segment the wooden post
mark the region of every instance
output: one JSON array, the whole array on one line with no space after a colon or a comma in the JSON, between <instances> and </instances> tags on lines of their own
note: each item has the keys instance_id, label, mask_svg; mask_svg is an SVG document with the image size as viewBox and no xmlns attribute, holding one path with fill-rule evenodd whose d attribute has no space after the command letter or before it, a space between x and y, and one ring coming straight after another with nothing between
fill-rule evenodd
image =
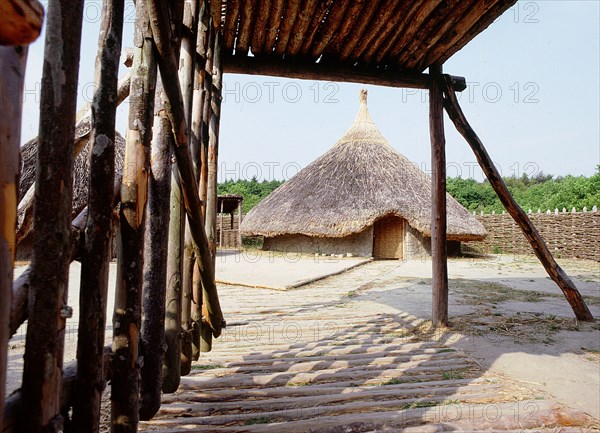
<instances>
[{"instance_id":1,"label":"wooden post","mask_svg":"<svg viewBox=\"0 0 600 433\"><path fill-rule=\"evenodd\" d=\"M145 230L145 217L153 117L153 110L156 81L156 68L153 55L153 46L148 14L144 2L137 2L134 40L135 50L131 76L130 106L121 194L119 247L117 270L117 280L113 321L113 376L111 382L111 431L115 433L136 432L139 418L139 377L140 361L138 357L139 335L141 324L141 299L143 283L144 240Z\"/></svg>"},{"instance_id":2,"label":"wooden post","mask_svg":"<svg viewBox=\"0 0 600 433\"><path fill-rule=\"evenodd\" d=\"M223 231L224 227L223 226L223 206L224 200L221 201L220 212L220 217L219 226L220 224L219 233L219 245L222 249L223 247L223 239L224 241Z\"/></svg>"},{"instance_id":3,"label":"wooden post","mask_svg":"<svg viewBox=\"0 0 600 433\"><path fill-rule=\"evenodd\" d=\"M200 198L203 203L203 215L206 220L206 207L208 183L208 161L209 135L209 126L211 115L211 98L213 83L213 62L215 29L212 21L210 18L208 22L207 39L207 44L205 68L204 79L204 92L203 107L200 134L201 145L200 143L201 160L200 179L199 190Z\"/></svg>"},{"instance_id":4,"label":"wooden post","mask_svg":"<svg viewBox=\"0 0 600 433\"><path fill-rule=\"evenodd\" d=\"M209 9L206 0L200 0L200 9L198 23L194 69L194 86L191 121L190 145L194 166L195 180L198 184L199 194L202 195L200 178L204 160L201 137L203 120L205 83L208 42ZM194 255L194 262L192 280L192 309L191 314L193 331L192 332L192 360L198 360L200 352L200 330L202 319L201 307L202 301L202 286L199 267L194 265L197 259ZM202 212L202 225L204 225L204 199L200 196Z\"/></svg>"},{"instance_id":5,"label":"wooden post","mask_svg":"<svg viewBox=\"0 0 600 433\"><path fill-rule=\"evenodd\" d=\"M209 248L211 252L213 268L216 262L216 238L217 220L216 216L217 210L217 180L218 158L219 131L221 98L222 76L221 53L222 34L216 30L213 54L213 78L210 107L211 112L209 128L208 165L207 186L206 209L205 228L207 235Z\"/></svg>"},{"instance_id":6,"label":"wooden post","mask_svg":"<svg viewBox=\"0 0 600 433\"><path fill-rule=\"evenodd\" d=\"M183 247L185 222L183 202L180 186L178 182L178 167L173 164L171 182L169 238L167 266L167 286L166 303L165 334L166 350L162 378L162 392L167 393L174 393L179 386L181 373L181 313L183 280Z\"/></svg>"},{"instance_id":7,"label":"wooden post","mask_svg":"<svg viewBox=\"0 0 600 433\"><path fill-rule=\"evenodd\" d=\"M60 401L65 327L72 310L67 304L67 293L71 247L70 242L74 129L76 110L83 4L81 0L55 0L48 3L43 75L41 93L39 139L37 156L34 219L35 240L33 248L29 311L30 320L28 324L22 388L22 407L19 431L31 433L44 432L57 432L61 428Z\"/></svg>"},{"instance_id":8,"label":"wooden post","mask_svg":"<svg viewBox=\"0 0 600 433\"><path fill-rule=\"evenodd\" d=\"M443 94L442 69L441 65L434 65L430 67L431 85L429 92L429 114L432 164L432 184L431 233L432 281L433 300L432 305L432 321L434 326L448 326L448 288L446 236L447 223L446 218L446 176L445 141L443 119Z\"/></svg>"},{"instance_id":9,"label":"wooden post","mask_svg":"<svg viewBox=\"0 0 600 433\"><path fill-rule=\"evenodd\" d=\"M593 317L575 284L558 264L541 236L527 215L514 199L507 187L480 139L470 125L461 109L451 82L448 78L444 77L447 97L445 101L445 108L455 126L471 147L482 169L506 210L519 226L532 247L536 255L552 279L559 286L574 312L578 320L587 321L594 321Z\"/></svg>"},{"instance_id":10,"label":"wooden post","mask_svg":"<svg viewBox=\"0 0 600 433\"><path fill-rule=\"evenodd\" d=\"M73 431L99 432L101 399L105 383L103 368L106 310L111 242L113 188L115 168L115 124L118 75L124 12L124 0L103 1L101 27L98 46L101 47L96 58L96 78L97 88L92 104L92 128L91 133L92 147L89 178L88 216L84 247L81 260L80 307L77 347L77 383L73 409Z\"/></svg>"},{"instance_id":11,"label":"wooden post","mask_svg":"<svg viewBox=\"0 0 600 433\"><path fill-rule=\"evenodd\" d=\"M243 199L238 202L238 230L237 234L238 242L238 246L241 251L242 248L241 225L242 223L242 209Z\"/></svg>"},{"instance_id":12,"label":"wooden post","mask_svg":"<svg viewBox=\"0 0 600 433\"><path fill-rule=\"evenodd\" d=\"M198 149L191 146L198 144L197 140L193 140L191 130L192 122L191 118L193 101L193 91L196 59L195 59L197 36L196 38L198 13L197 0L186 1L183 17L183 26L179 66L179 79L181 84L184 109L193 164L195 181L198 182L197 172L198 166ZM182 332L181 347L181 375L187 375L191 372L192 352L192 332L193 328L191 315L193 270L195 262L191 232L188 224L185 229L183 272L183 287L181 313Z\"/></svg>"},{"instance_id":13,"label":"wooden post","mask_svg":"<svg viewBox=\"0 0 600 433\"><path fill-rule=\"evenodd\" d=\"M19 151L22 108L22 91L23 87L27 54L27 47L18 46L14 47L0 47L0 97L2 116L0 116L0 180L2 203L0 207L0 275L0 315L0 432L3 427L3 414L7 364L7 357L8 341L10 337L9 328L9 320L11 316L13 267L16 245L15 236L20 163Z\"/></svg>"},{"instance_id":14,"label":"wooden post","mask_svg":"<svg viewBox=\"0 0 600 433\"><path fill-rule=\"evenodd\" d=\"M168 245L168 233L170 217L170 201L172 168L171 159L173 140L171 124L162 105L164 95L157 93L155 99L155 113L153 135L151 149L151 168L148 183L148 213L152 216L146 220L143 299L143 318L141 331L142 349L144 360L141 372L140 420L150 420L160 408L165 337L165 316Z\"/></svg>"}]
</instances>

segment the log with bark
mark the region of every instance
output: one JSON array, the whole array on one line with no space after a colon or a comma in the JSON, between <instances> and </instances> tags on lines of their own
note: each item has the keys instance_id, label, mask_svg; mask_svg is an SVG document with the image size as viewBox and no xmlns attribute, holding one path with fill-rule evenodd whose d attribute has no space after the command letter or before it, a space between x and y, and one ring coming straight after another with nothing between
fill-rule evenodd
<instances>
[{"instance_id":1,"label":"log with bark","mask_svg":"<svg viewBox=\"0 0 600 433\"><path fill-rule=\"evenodd\" d=\"M37 39L41 32L44 16L44 10L42 4L36 0L2 0L0 3L0 45L10 45L14 46L30 44Z\"/></svg>"},{"instance_id":2,"label":"log with bark","mask_svg":"<svg viewBox=\"0 0 600 433\"><path fill-rule=\"evenodd\" d=\"M445 75L445 86L446 98L444 104L446 110L455 127L468 143L472 149L482 169L503 205L520 228L532 247L534 252L550 277L559 287L572 308L578 320L587 321L595 321L583 298L575 285L554 258L547 245L525 212L518 204L511 194L480 139L467 120L458 102L451 80Z\"/></svg>"}]
</instances>

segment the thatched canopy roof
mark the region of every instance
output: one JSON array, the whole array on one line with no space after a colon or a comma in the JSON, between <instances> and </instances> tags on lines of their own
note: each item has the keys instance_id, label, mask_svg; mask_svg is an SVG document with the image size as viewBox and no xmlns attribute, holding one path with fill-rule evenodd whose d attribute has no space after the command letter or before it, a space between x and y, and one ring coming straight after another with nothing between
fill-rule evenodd
<instances>
[{"instance_id":1,"label":"thatched canopy roof","mask_svg":"<svg viewBox=\"0 0 600 433\"><path fill-rule=\"evenodd\" d=\"M430 236L431 200L431 180L416 166L392 147L377 128L368 112L366 102L366 90L362 90L360 110L352 126L331 149L273 192L249 212L242 224L242 234L272 236L284 234L300 234L322 237L341 237L360 232L385 215L396 215L406 219L408 223L426 236ZM451 196L447 195L448 240L482 240L486 234L485 228L461 205Z\"/></svg>"}]
</instances>

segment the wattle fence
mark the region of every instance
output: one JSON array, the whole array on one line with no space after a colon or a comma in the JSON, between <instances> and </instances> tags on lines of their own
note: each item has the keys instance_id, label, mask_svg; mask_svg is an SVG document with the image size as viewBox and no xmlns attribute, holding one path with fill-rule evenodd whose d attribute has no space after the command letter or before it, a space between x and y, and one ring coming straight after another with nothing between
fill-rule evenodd
<instances>
[{"instance_id":1,"label":"wattle fence","mask_svg":"<svg viewBox=\"0 0 600 433\"><path fill-rule=\"evenodd\" d=\"M529 216L536 227L547 243L553 254L558 258L574 258L600 261L600 213L595 205L591 211L584 208L579 212L574 208L570 211L557 209L537 212L528 211ZM504 212L500 214L493 213L489 214L474 214L479 221L484 225L488 232L487 238L482 242L474 242L464 245L463 249L479 253L533 254L533 250L519 228L510 215Z\"/></svg>"}]
</instances>

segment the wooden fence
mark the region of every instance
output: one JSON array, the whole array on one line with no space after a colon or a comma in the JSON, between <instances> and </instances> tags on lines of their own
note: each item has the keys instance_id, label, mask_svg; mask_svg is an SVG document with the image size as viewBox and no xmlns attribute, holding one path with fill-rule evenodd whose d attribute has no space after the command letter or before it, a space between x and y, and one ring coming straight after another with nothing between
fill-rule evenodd
<instances>
[{"instance_id":1,"label":"wooden fence","mask_svg":"<svg viewBox=\"0 0 600 433\"><path fill-rule=\"evenodd\" d=\"M595 206L592 210L582 209L578 211L574 209L550 210L533 212L529 210L529 216L553 253L560 258L569 258L586 259L600 261L600 213ZM487 238L482 242L468 244L468 248L474 252L487 253L533 254L531 247L519 228L509 214L504 213L475 214L478 220L483 223L488 232Z\"/></svg>"}]
</instances>

